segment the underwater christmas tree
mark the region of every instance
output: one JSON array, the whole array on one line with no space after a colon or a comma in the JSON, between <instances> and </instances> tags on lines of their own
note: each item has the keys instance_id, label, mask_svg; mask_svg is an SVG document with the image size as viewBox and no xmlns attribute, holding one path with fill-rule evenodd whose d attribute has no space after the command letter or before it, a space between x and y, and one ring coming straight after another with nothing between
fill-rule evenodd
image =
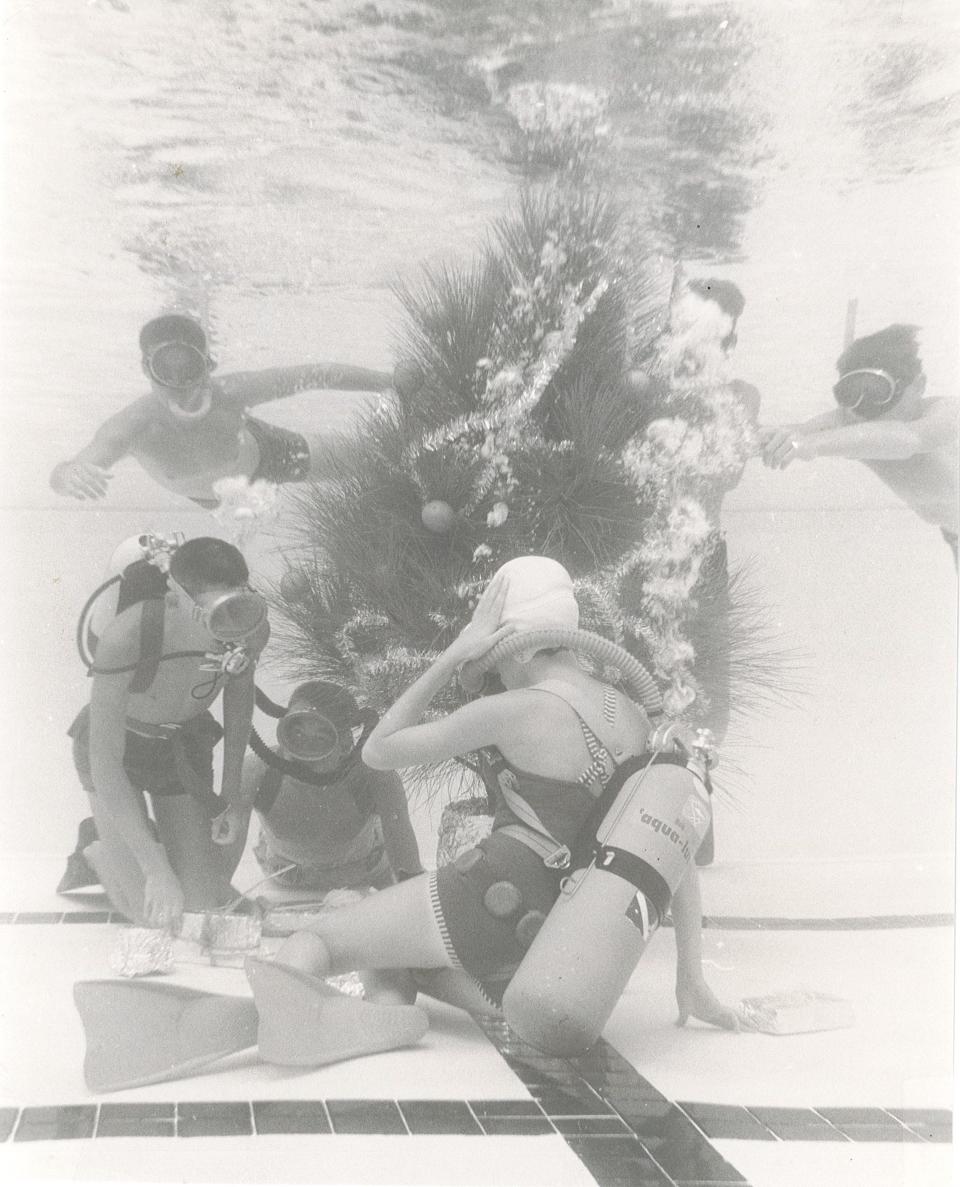
<instances>
[{"instance_id":1,"label":"underwater christmas tree","mask_svg":"<svg viewBox=\"0 0 960 1187\"><path fill-rule=\"evenodd\" d=\"M704 564L718 538L702 501L719 484L735 482L753 448L751 426L727 383L721 336L710 323L669 329L669 306L678 282L671 269L635 257L616 212L603 198L577 187L556 186L523 197L515 214L496 224L487 246L474 264L423 270L418 283L397 289L406 316L399 347L408 379L335 446L324 480L297 491L291 517L293 546L278 591L278 638L292 674L337 680L379 712L389 706L467 623L477 595L498 565L519 554L546 554L565 564L575 581L583 628L607 637L633 653L658 678L668 713L711 722L711 676L746 639L723 630L719 654L704 626L701 602L710 595ZM448 712L465 694L452 686L433 708Z\"/></svg>"}]
</instances>

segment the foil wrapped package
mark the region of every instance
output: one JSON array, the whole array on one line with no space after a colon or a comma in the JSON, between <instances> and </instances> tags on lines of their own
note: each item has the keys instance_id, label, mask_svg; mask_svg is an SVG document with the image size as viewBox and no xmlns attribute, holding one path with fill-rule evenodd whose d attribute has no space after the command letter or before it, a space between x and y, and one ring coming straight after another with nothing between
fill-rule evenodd
<instances>
[{"instance_id":1,"label":"foil wrapped package","mask_svg":"<svg viewBox=\"0 0 960 1187\"><path fill-rule=\"evenodd\" d=\"M116 930L114 946L109 961L111 969L120 976L131 977L170 972L174 964L173 936L165 929L156 929L121 924Z\"/></svg>"},{"instance_id":2,"label":"foil wrapped package","mask_svg":"<svg viewBox=\"0 0 960 1187\"><path fill-rule=\"evenodd\" d=\"M191 963L199 963L216 966L241 967L246 956L259 953L263 922L258 916L207 912L184 912L180 932L175 945L176 959Z\"/></svg>"},{"instance_id":3,"label":"foil wrapped package","mask_svg":"<svg viewBox=\"0 0 960 1187\"><path fill-rule=\"evenodd\" d=\"M738 1012L746 1028L776 1035L783 1035L840 1029L852 1027L855 1021L852 1004L844 999L804 989L789 992L744 999L739 1003Z\"/></svg>"}]
</instances>

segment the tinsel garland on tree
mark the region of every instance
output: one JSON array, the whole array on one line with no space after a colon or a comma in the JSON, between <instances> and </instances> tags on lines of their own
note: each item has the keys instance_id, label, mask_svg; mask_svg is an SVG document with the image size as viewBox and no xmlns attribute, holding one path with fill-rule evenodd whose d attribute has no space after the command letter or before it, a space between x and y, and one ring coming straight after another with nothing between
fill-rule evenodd
<instances>
[{"instance_id":1,"label":"tinsel garland on tree","mask_svg":"<svg viewBox=\"0 0 960 1187\"><path fill-rule=\"evenodd\" d=\"M617 212L596 194L558 185L523 197L516 213L496 225L485 250L473 265L424 269L418 282L397 289L406 319L397 352L420 382L404 383L335 445L323 480L294 492L288 571L278 586L278 639L292 675L335 680L349 687L362 702L383 712L467 623L478 592L501 563L520 554L546 554L564 563L575 579L582 626L622 644L657 674L669 712L709 721L708 671L716 656L695 655L688 628L697 611L698 583L713 529L699 498L711 482L741 468L753 447L752 434L727 383L719 340L709 326L665 330L673 272L634 259L624 244ZM745 657L733 696L766 672L763 655L753 667L747 630L722 643ZM452 685L432 706L438 714L454 708L463 695ZM630 359L647 358L642 382L630 374Z\"/></svg>"}]
</instances>

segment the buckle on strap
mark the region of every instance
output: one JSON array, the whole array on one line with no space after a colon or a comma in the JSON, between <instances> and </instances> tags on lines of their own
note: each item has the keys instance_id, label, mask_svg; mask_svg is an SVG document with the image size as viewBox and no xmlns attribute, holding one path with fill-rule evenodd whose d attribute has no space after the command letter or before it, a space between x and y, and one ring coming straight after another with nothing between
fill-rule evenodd
<instances>
[{"instance_id":1,"label":"buckle on strap","mask_svg":"<svg viewBox=\"0 0 960 1187\"><path fill-rule=\"evenodd\" d=\"M617 855L617 850L612 848L600 848L596 854L596 864L602 868L608 868L616 861Z\"/></svg>"},{"instance_id":2,"label":"buckle on strap","mask_svg":"<svg viewBox=\"0 0 960 1187\"><path fill-rule=\"evenodd\" d=\"M556 839L539 832L522 823L516 822L498 827L495 831L520 842L540 857L545 866L553 870L563 870L569 868L572 858L571 850L565 845L557 846Z\"/></svg>"},{"instance_id":3,"label":"buckle on strap","mask_svg":"<svg viewBox=\"0 0 960 1187\"><path fill-rule=\"evenodd\" d=\"M552 853L547 855L543 859L544 865L553 870L561 870L569 868L572 858L571 852L568 846L562 845Z\"/></svg>"}]
</instances>

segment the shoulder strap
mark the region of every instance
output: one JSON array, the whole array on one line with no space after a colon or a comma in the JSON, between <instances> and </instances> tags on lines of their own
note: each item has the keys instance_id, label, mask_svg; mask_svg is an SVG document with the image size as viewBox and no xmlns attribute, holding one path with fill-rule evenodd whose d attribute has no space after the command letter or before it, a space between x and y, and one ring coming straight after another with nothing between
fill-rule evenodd
<instances>
[{"instance_id":1,"label":"shoulder strap","mask_svg":"<svg viewBox=\"0 0 960 1187\"><path fill-rule=\"evenodd\" d=\"M551 678L530 686L532 690L541 690L553 694L568 704L607 750L615 764L623 760L623 748L619 741L615 741L610 722L586 693L571 682L558 678Z\"/></svg>"},{"instance_id":2,"label":"shoulder strap","mask_svg":"<svg viewBox=\"0 0 960 1187\"><path fill-rule=\"evenodd\" d=\"M265 814L269 813L275 803L279 793L284 774L281 770L268 764L259 782L254 800L254 806L258 812Z\"/></svg>"},{"instance_id":3,"label":"shoulder strap","mask_svg":"<svg viewBox=\"0 0 960 1187\"><path fill-rule=\"evenodd\" d=\"M162 655L164 632L165 603L163 599L151 598L141 602L140 643L139 658L128 690L133 693L144 693L150 688L157 674Z\"/></svg>"}]
</instances>

